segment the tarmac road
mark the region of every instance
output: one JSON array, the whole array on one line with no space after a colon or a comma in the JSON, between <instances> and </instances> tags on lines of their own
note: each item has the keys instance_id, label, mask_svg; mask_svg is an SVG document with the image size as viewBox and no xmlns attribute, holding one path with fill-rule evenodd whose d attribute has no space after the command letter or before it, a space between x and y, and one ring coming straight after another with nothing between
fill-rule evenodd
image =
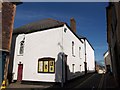
<instances>
[{"instance_id":1,"label":"tarmac road","mask_svg":"<svg viewBox=\"0 0 120 90\"><path fill-rule=\"evenodd\" d=\"M102 83L104 75L105 74L96 74L98 73L94 74L85 80L81 83L75 86L74 88L89 88L91 90L95 88L102 88L100 87L103 82Z\"/></svg>"},{"instance_id":2,"label":"tarmac road","mask_svg":"<svg viewBox=\"0 0 120 90\"><path fill-rule=\"evenodd\" d=\"M50 89L57 88L66 88L68 90L72 90L76 88L80 88L84 90L84 89L95 90L93 89L98 90L105 90L107 88L116 88L117 86L116 81L115 83L114 77L108 74L104 74L92 73L93 74L88 74L84 75L72 80L68 81L64 86L65 87L61 87L61 85L59 84L50 83L46 84L42 83L38 85L29 84L25 84L13 83L9 85L7 89L9 90L9 89L13 90L14 89L16 90L18 88L22 88L18 90L39 90L48 89L52 88Z\"/></svg>"}]
</instances>

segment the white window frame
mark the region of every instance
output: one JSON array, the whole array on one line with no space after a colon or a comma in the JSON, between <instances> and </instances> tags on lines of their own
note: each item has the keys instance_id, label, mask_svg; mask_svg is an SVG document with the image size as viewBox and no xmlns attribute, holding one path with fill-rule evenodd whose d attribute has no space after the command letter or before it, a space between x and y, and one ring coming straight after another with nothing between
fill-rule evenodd
<instances>
[{"instance_id":1,"label":"white window frame","mask_svg":"<svg viewBox=\"0 0 120 90\"><path fill-rule=\"evenodd\" d=\"M72 42L72 56L76 57L75 56L75 44L73 40Z\"/></svg>"},{"instance_id":2,"label":"white window frame","mask_svg":"<svg viewBox=\"0 0 120 90\"><path fill-rule=\"evenodd\" d=\"M18 55L23 55L24 53L25 40L25 36L21 42L20 40L19 46ZM21 50L22 50L22 51L21 52Z\"/></svg>"}]
</instances>

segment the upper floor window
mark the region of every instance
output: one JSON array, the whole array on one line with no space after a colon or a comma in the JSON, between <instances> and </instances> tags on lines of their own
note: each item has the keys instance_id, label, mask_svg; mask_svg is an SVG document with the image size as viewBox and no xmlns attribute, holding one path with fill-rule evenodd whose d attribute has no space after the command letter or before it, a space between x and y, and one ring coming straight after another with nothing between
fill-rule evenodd
<instances>
[{"instance_id":1,"label":"upper floor window","mask_svg":"<svg viewBox=\"0 0 120 90\"><path fill-rule=\"evenodd\" d=\"M72 55L74 55L74 41L72 41Z\"/></svg>"},{"instance_id":2,"label":"upper floor window","mask_svg":"<svg viewBox=\"0 0 120 90\"><path fill-rule=\"evenodd\" d=\"M25 41L25 37L20 43L20 45L19 54L23 54L24 52L24 43L25 43L24 39Z\"/></svg>"},{"instance_id":3,"label":"upper floor window","mask_svg":"<svg viewBox=\"0 0 120 90\"><path fill-rule=\"evenodd\" d=\"M64 28L64 32L66 33L67 29L68 28Z\"/></svg>"},{"instance_id":4,"label":"upper floor window","mask_svg":"<svg viewBox=\"0 0 120 90\"><path fill-rule=\"evenodd\" d=\"M81 58L81 47L79 47L79 58Z\"/></svg>"}]
</instances>

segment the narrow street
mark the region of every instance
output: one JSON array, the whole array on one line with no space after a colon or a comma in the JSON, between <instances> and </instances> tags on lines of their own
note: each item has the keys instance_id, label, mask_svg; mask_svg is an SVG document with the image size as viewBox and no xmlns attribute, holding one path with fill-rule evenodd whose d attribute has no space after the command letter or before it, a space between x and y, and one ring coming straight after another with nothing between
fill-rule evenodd
<instances>
[{"instance_id":1,"label":"narrow street","mask_svg":"<svg viewBox=\"0 0 120 90\"><path fill-rule=\"evenodd\" d=\"M113 76L114 75L105 74L101 74L95 73L93 74L89 74L85 76L82 78L82 77L77 79L73 81L73 80L67 83L64 87L65 88L67 88L69 90L76 88L82 88L86 89L84 88L92 90L96 89L101 90L108 88L117 88L117 85ZM61 88L59 86L55 86L52 88Z\"/></svg>"},{"instance_id":2,"label":"narrow street","mask_svg":"<svg viewBox=\"0 0 120 90\"><path fill-rule=\"evenodd\" d=\"M104 74L99 74L95 73L93 74L88 74L82 77L76 79L68 82L64 87L64 88L68 88L70 90L74 88L87 88L92 89L100 87L100 84L104 82L101 81L105 78L103 78L104 76ZM59 88L57 87L61 88L59 86L55 86L52 88Z\"/></svg>"},{"instance_id":3,"label":"narrow street","mask_svg":"<svg viewBox=\"0 0 120 90\"><path fill-rule=\"evenodd\" d=\"M101 85L101 80L103 80L103 76L105 75L98 74L94 74L88 78L84 81L73 88L92 88L90 89L94 88L98 88L99 86L100 83Z\"/></svg>"},{"instance_id":4,"label":"narrow street","mask_svg":"<svg viewBox=\"0 0 120 90\"><path fill-rule=\"evenodd\" d=\"M73 80L67 82L64 86L64 88L68 89L66 90L71 90L75 88L85 88L83 89L87 88L85 89L95 90L93 89L103 90L107 88L117 88L117 85L114 78L113 79L113 75L105 74L91 73L93 74L89 74L81 76ZM19 88L30 90L35 89L33 90L38 89L36 90L40 89L38 90L44 89L57 88L61 88L61 85L60 84L48 83L31 84L33 83L30 84L24 83L25 84L21 83L23 84L18 83L14 83L10 84L7 88L8 89L12 88L11 89Z\"/></svg>"},{"instance_id":5,"label":"narrow street","mask_svg":"<svg viewBox=\"0 0 120 90\"><path fill-rule=\"evenodd\" d=\"M51 3L47 2L43 2L42 4L40 0L31 0L34 2L26 2L23 0L18 0L18 2L13 1L9 0L0 0L0 46L0 80L1 90L8 89L36 90L51 89L57 88L71 90L78 88L79 89L98 90L115 89L120 90L120 52L119 47L120 49L120 0L109 0L101 3L99 2L92 2L88 3L76 1L77 3L72 2L68 0L64 2L60 0L59 3L54 2L50 0Z\"/></svg>"}]
</instances>

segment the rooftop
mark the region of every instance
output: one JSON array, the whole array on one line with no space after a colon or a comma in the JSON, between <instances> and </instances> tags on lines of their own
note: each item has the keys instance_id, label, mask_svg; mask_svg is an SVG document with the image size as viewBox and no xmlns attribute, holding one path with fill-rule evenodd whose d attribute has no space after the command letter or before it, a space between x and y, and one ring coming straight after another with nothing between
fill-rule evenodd
<instances>
[{"instance_id":1,"label":"rooftop","mask_svg":"<svg viewBox=\"0 0 120 90\"><path fill-rule=\"evenodd\" d=\"M30 33L38 31L40 31L51 28L62 26L66 23L65 22L61 22L50 18L46 19L45 19L34 22L27 24L18 28L14 29L14 32L12 33L17 34L26 33Z\"/></svg>"},{"instance_id":2,"label":"rooftop","mask_svg":"<svg viewBox=\"0 0 120 90\"><path fill-rule=\"evenodd\" d=\"M79 35L77 36L81 39L85 39L87 38L81 35Z\"/></svg>"},{"instance_id":3,"label":"rooftop","mask_svg":"<svg viewBox=\"0 0 120 90\"><path fill-rule=\"evenodd\" d=\"M14 29L13 34L20 34L24 33L25 34L34 32L41 31L52 28L63 26L65 23L68 27L79 40L81 41L81 39L86 39L93 49L94 51L94 49L90 43L87 39L87 38L81 35L78 35L72 31L70 27L64 22L63 22L49 18L45 19L43 19L38 21L27 24L18 28Z\"/></svg>"}]
</instances>

